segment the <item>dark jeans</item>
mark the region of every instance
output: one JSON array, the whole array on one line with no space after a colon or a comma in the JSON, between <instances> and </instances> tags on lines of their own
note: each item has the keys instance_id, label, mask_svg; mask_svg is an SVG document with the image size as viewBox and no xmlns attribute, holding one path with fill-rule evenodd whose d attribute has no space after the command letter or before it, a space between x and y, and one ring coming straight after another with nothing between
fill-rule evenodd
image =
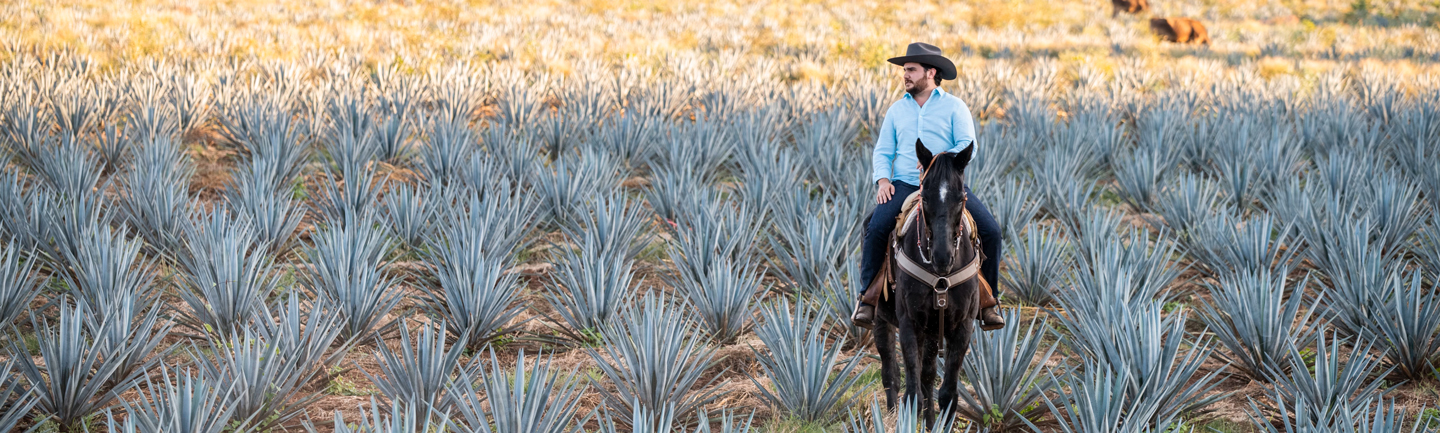
<instances>
[{"instance_id":1,"label":"dark jeans","mask_svg":"<svg viewBox=\"0 0 1440 433\"><path fill-rule=\"evenodd\" d=\"M903 205L904 199L919 188L903 182L894 181L895 194L888 202L877 205L867 226L862 252L861 285L862 293L882 267L890 234L895 228L895 221ZM997 222L980 199L966 185L965 189L967 196L966 208L972 215L977 225L976 229L981 240L985 259L980 268L981 275L995 291L994 295L999 298L1001 294L998 282L998 267L1001 260L1001 232Z\"/></svg>"}]
</instances>

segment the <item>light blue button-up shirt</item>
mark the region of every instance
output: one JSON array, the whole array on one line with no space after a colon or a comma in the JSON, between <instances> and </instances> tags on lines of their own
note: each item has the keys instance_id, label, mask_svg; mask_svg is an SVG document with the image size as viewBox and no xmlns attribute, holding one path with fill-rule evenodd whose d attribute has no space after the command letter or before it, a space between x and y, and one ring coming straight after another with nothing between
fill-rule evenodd
<instances>
[{"instance_id":1,"label":"light blue button-up shirt","mask_svg":"<svg viewBox=\"0 0 1440 433\"><path fill-rule=\"evenodd\" d=\"M958 152L975 142L975 130L972 116L966 104L958 98L936 87L922 108L909 93L889 107L878 135L872 158L873 171L872 183L887 178L892 181L901 181L914 185L919 185L918 159L913 146L918 137L932 153Z\"/></svg>"}]
</instances>

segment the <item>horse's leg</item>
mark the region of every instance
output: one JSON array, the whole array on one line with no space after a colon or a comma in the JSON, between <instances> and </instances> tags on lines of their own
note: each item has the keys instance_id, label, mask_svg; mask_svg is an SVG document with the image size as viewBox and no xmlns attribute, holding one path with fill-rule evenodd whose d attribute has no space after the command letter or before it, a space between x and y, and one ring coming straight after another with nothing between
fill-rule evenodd
<instances>
[{"instance_id":1,"label":"horse's leg","mask_svg":"<svg viewBox=\"0 0 1440 433\"><path fill-rule=\"evenodd\" d=\"M964 320L947 333L947 344L945 356L946 362L943 382L938 393L938 400L942 413L952 417L957 408L958 400L958 388L960 371L974 332L975 320ZM965 311L974 309L961 309Z\"/></svg>"},{"instance_id":2,"label":"horse's leg","mask_svg":"<svg viewBox=\"0 0 1440 433\"><path fill-rule=\"evenodd\" d=\"M939 352L939 343L943 334L935 333L926 336L921 355L922 365L920 373L922 386L921 390L922 396L923 412L928 426L933 429L935 417L934 400L937 370L937 359Z\"/></svg>"},{"instance_id":3,"label":"horse's leg","mask_svg":"<svg viewBox=\"0 0 1440 433\"><path fill-rule=\"evenodd\" d=\"M900 304L897 310L897 319L898 337L900 348L904 362L906 374L905 379L906 386L904 398L915 404L921 403L921 374L917 374L921 369L921 351L914 321L913 313L903 298L896 301Z\"/></svg>"},{"instance_id":4,"label":"horse's leg","mask_svg":"<svg viewBox=\"0 0 1440 433\"><path fill-rule=\"evenodd\" d=\"M898 378L896 360L894 354L894 330L888 322L884 320L877 314L872 333L877 354L880 359L881 367L881 379L885 392L887 409L894 410L897 399L897 384Z\"/></svg>"}]
</instances>

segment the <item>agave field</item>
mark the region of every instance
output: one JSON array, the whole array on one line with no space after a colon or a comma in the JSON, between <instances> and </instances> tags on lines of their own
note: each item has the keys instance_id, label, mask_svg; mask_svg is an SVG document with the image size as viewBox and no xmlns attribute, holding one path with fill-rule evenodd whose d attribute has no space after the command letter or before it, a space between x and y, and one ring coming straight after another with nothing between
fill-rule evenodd
<instances>
[{"instance_id":1,"label":"agave field","mask_svg":"<svg viewBox=\"0 0 1440 433\"><path fill-rule=\"evenodd\" d=\"M525 15L498 4L488 25L447 27L449 9L395 6L335 24L336 41L307 35L300 23L340 15L320 4L312 17L281 7L184 14L169 6L59 4L0 7L0 157L0 431L223 432L916 432L925 428L911 405L886 410L870 336L849 322L858 282L861 231L874 200L869 154L888 105L901 96L895 70L882 62L910 41L910 32L869 28L866 20L930 31L961 67L960 78L942 87L966 101L976 117L980 149L965 178L1005 229L1001 287L1008 328L978 335L963 363L961 404L936 430L1079 432L1440 432L1440 68L1440 35L1433 10L1373 15L1305 35L1254 24L1284 12L1280 5L1221 11L1199 3L1168 6L1245 30L1218 30L1209 50L1158 45L1124 19L1073 27L1109 3L1034 15L1044 26L1020 27L987 2L974 2L955 23L857 13L836 30L823 23L777 24L764 8L653 12L667 19L620 29L629 12L549 5ZM95 11L122 19L137 14L167 17L152 27L95 23ZM401 18L433 25L434 47L415 42ZM355 46L357 22L381 22L376 43ZM189 35L144 46L134 33ZM1021 2L1009 13L1046 12L1037 2ZM838 19L853 6L814 15Z\"/></svg>"}]
</instances>

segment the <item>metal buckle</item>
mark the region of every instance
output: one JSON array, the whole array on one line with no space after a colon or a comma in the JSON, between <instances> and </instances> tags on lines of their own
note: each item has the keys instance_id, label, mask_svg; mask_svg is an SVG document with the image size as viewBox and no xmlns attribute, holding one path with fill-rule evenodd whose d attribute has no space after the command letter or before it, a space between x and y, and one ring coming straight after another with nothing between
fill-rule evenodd
<instances>
[{"instance_id":1,"label":"metal buckle","mask_svg":"<svg viewBox=\"0 0 1440 433\"><path fill-rule=\"evenodd\" d=\"M932 289L935 293L936 297L935 306L936 309L946 309L948 305L948 289L951 287L947 277L939 277L936 282L936 286Z\"/></svg>"}]
</instances>

